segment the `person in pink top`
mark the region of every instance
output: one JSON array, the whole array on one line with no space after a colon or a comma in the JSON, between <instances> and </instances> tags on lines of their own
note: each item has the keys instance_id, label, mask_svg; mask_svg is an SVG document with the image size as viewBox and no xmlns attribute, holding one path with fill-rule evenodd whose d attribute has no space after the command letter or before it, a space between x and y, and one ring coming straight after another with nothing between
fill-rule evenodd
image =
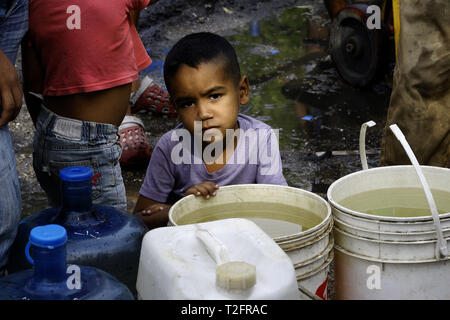
<instances>
[{"instance_id":1,"label":"person in pink top","mask_svg":"<svg viewBox=\"0 0 450 320\"><path fill-rule=\"evenodd\" d=\"M119 126L127 113L132 82L138 80L138 72L150 64L151 60L144 48L131 18L131 13L143 9L156 0L125 0L103 1L81 0L76 1L62 0L29 0L29 31L22 45L24 86L26 104L36 129L33 145L33 166L38 180L48 197L49 205L53 207L61 204L58 174L63 167L78 165L90 167L94 173L92 203L113 206L122 210L127 210L126 195L119 162L122 148L117 135ZM37 99L33 93L42 95L42 100Z\"/></svg>"}]
</instances>

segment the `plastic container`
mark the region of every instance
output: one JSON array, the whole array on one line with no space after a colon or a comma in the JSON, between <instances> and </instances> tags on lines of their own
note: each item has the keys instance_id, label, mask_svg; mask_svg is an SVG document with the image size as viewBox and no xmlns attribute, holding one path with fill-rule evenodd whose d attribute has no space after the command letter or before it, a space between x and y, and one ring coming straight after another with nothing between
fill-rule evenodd
<instances>
[{"instance_id":1,"label":"plastic container","mask_svg":"<svg viewBox=\"0 0 450 320\"><path fill-rule=\"evenodd\" d=\"M335 286L337 299L450 299L450 255L443 256L438 237L441 233L445 244L450 242L450 197L444 194L450 194L450 169L427 166L420 167L435 198L439 216L439 231L429 209L428 215L408 216L399 216L374 214L362 208L356 210L346 201L359 194L377 194L375 203L369 209L378 209L388 207L416 207L429 208L421 182L413 166L389 166L355 172L339 179L330 186L327 195L333 211L335 246ZM422 194L411 196L402 195L389 197L384 195L391 195L400 188L407 190L422 190ZM382 198L378 192L384 192ZM360 203L367 205L368 201Z\"/></svg>"},{"instance_id":2,"label":"plastic container","mask_svg":"<svg viewBox=\"0 0 450 320\"><path fill-rule=\"evenodd\" d=\"M67 234L65 229L59 225L52 224L36 227L31 230L29 242L23 254L34 265L34 269L27 270L18 272L0 279L0 300L126 300L132 300L133 296L128 288L111 275L96 268L66 264L66 250ZM31 248L31 257L29 252Z\"/></svg>"},{"instance_id":3,"label":"plastic container","mask_svg":"<svg viewBox=\"0 0 450 320\"><path fill-rule=\"evenodd\" d=\"M294 268L289 258L277 244L252 221L245 219L225 219L217 221L181 226L158 228L150 231L145 235L142 246L137 283L138 298L146 300L164 299L203 300L229 299L250 300L259 299L263 300L270 299L298 300L299 296ZM236 272L230 277L233 268Z\"/></svg>"},{"instance_id":4,"label":"plastic container","mask_svg":"<svg viewBox=\"0 0 450 320\"><path fill-rule=\"evenodd\" d=\"M96 267L114 276L123 283L134 293L142 239L148 229L139 219L128 213L119 211L113 207L92 205L91 195L92 191L91 185L92 169L85 167L69 167L61 170L60 174L62 189L62 207L47 209L27 217L20 222L17 236L13 244L7 269L10 274L22 270L31 268L29 261L24 257L23 253L27 244L30 232L34 227L49 224L59 224L67 230L67 263Z\"/></svg>"},{"instance_id":5,"label":"plastic container","mask_svg":"<svg viewBox=\"0 0 450 320\"><path fill-rule=\"evenodd\" d=\"M313 193L293 187L275 185L255 184L244 184L221 187L216 196L206 200L192 195L182 199L172 206L169 212L169 225L181 225L230 218L250 218L279 245L290 258L295 269L301 299L327 299L327 289L329 265L333 259L332 215L330 206L324 199Z\"/></svg>"}]
</instances>

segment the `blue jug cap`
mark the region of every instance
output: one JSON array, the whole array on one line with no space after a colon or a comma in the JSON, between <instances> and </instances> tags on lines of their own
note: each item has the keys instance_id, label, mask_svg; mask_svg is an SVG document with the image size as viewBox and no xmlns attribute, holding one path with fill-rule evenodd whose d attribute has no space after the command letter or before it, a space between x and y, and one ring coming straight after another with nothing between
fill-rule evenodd
<instances>
[{"instance_id":1,"label":"blue jug cap","mask_svg":"<svg viewBox=\"0 0 450 320\"><path fill-rule=\"evenodd\" d=\"M78 166L74 166L70 167L67 167L61 170L60 173L60 177L63 181L72 182L76 182L87 181L91 179L93 175L93 171L88 167Z\"/></svg>"},{"instance_id":2,"label":"blue jug cap","mask_svg":"<svg viewBox=\"0 0 450 320\"><path fill-rule=\"evenodd\" d=\"M65 244L67 240L67 233L65 228L59 225L55 224L48 224L50 225L40 226L36 227L31 230L29 239L32 245L43 248L53 249L60 246Z\"/></svg>"}]
</instances>

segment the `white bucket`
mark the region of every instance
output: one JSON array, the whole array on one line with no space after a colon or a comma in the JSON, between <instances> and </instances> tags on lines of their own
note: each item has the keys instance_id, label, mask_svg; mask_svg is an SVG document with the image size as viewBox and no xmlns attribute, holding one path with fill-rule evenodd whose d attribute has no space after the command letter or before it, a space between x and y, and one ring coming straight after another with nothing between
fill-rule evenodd
<instances>
[{"instance_id":1,"label":"white bucket","mask_svg":"<svg viewBox=\"0 0 450 320\"><path fill-rule=\"evenodd\" d=\"M182 199L173 205L169 212L169 225L189 224L221 219L234 218L247 218L253 221L273 238L272 239L284 250L291 260L295 269L301 297L307 299L327 299L327 286L329 265L333 257L332 221L331 208L325 200L316 194L296 188L286 186L257 184L241 184L243 185L224 186L219 189L216 196L207 200L191 195ZM275 236L267 225L260 225L258 218L268 218L267 214L261 214L264 207L273 209L270 218L282 221L313 221L308 229L299 232L279 234ZM234 210L224 211L212 217L207 216L211 213L225 206L234 206ZM295 212L283 211L284 204L299 210Z\"/></svg>"},{"instance_id":2,"label":"white bucket","mask_svg":"<svg viewBox=\"0 0 450 320\"><path fill-rule=\"evenodd\" d=\"M327 195L332 208L334 224L335 252L334 262L336 295L337 299L450 299L450 256L442 257L437 254L438 237L432 215L397 217L370 214L350 209L340 204L348 198L364 192L382 191L397 188L409 188L422 189L421 183L413 166L393 166L370 169L350 174L336 181L329 187ZM446 193L450 194L450 169L426 166L421 166L425 177L433 193L443 192L445 200L435 198L437 207L440 212L440 225L445 242L450 240L450 205ZM404 198L411 202L422 201L419 196L411 200ZM423 209L427 208L427 202L423 194ZM379 200L380 206L384 205L385 200Z\"/></svg>"}]
</instances>

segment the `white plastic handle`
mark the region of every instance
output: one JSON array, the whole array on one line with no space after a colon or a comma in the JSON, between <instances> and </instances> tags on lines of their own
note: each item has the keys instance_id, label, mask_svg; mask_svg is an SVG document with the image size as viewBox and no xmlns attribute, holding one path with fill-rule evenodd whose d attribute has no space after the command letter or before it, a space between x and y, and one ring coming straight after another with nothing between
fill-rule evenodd
<instances>
[{"instance_id":1,"label":"white plastic handle","mask_svg":"<svg viewBox=\"0 0 450 320\"><path fill-rule=\"evenodd\" d=\"M220 265L230 261L227 247L207 230L202 228L197 225L196 235L198 239L202 242L211 258L215 261L217 265Z\"/></svg>"},{"instance_id":2,"label":"white plastic handle","mask_svg":"<svg viewBox=\"0 0 450 320\"><path fill-rule=\"evenodd\" d=\"M371 120L362 124L360 132L359 146L360 148L360 156L363 170L367 170L368 168L367 160L366 156L365 139L367 127L371 127L377 124L375 122Z\"/></svg>"},{"instance_id":3,"label":"white plastic handle","mask_svg":"<svg viewBox=\"0 0 450 320\"><path fill-rule=\"evenodd\" d=\"M416 158L405 137L398 126L394 124L389 127L402 145L415 169L416 172L422 185L430 208L434 222L438 239L437 243L436 252L436 259L446 258L448 254L447 241L443 237L442 228L441 230L440 220L436 205L430 189L420 166Z\"/></svg>"}]
</instances>

